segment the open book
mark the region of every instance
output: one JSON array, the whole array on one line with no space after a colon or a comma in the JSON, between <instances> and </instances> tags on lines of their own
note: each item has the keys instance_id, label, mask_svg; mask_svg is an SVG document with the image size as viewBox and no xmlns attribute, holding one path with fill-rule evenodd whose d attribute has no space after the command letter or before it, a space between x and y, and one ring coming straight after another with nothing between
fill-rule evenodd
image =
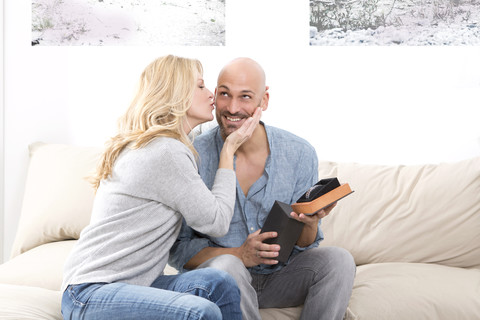
<instances>
[{"instance_id":1,"label":"open book","mask_svg":"<svg viewBox=\"0 0 480 320\"><path fill-rule=\"evenodd\" d=\"M276 200L261 230L261 233L265 232L274 231L278 233L278 237L268 239L264 242L270 244L279 244L281 248L279 254L276 260L283 262L287 261L303 229L304 224L290 217L292 210L298 214L302 213L307 215L311 215L329 206L352 193L353 193L348 183L341 185L336 177L335 178L322 179L303 194L294 204L290 205Z\"/></svg>"}]
</instances>

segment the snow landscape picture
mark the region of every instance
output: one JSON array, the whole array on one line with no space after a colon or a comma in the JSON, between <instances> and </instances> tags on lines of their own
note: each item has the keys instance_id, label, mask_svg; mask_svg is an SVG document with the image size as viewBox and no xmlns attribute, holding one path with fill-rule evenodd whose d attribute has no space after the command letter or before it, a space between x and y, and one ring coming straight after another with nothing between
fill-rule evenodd
<instances>
[{"instance_id":1,"label":"snow landscape picture","mask_svg":"<svg viewBox=\"0 0 480 320\"><path fill-rule=\"evenodd\" d=\"M461 46L470 45L480 45L480 0L310 0L310 45L410 45L414 46L445 45Z\"/></svg>"},{"instance_id":2,"label":"snow landscape picture","mask_svg":"<svg viewBox=\"0 0 480 320\"><path fill-rule=\"evenodd\" d=\"M95 46L110 45L174 45L197 46L225 46L225 0L77 0L32 0L32 45L68 46L73 45Z\"/></svg>"}]
</instances>

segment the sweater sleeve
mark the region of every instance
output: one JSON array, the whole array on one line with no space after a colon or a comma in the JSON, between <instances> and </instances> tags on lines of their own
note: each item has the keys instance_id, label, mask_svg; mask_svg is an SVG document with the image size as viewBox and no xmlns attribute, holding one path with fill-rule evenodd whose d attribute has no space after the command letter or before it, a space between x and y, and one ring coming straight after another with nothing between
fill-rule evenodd
<instances>
[{"instance_id":1,"label":"sweater sleeve","mask_svg":"<svg viewBox=\"0 0 480 320\"><path fill-rule=\"evenodd\" d=\"M212 190L209 190L198 173L195 161L190 151L183 145L178 148L167 148L158 159L159 163L157 168L159 175L157 184L158 188L156 195L158 201L170 207L181 214L190 227L199 232L215 237L224 236L228 231L231 219L234 211L235 199L236 178L234 170L224 169L217 169L216 176Z\"/></svg>"}]
</instances>

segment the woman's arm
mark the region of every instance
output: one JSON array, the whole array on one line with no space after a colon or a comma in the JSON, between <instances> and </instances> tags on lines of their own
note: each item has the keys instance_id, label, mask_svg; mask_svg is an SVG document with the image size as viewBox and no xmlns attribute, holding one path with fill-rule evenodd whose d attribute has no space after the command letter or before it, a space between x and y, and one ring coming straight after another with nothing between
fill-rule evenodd
<instances>
[{"instance_id":1,"label":"woman's arm","mask_svg":"<svg viewBox=\"0 0 480 320\"><path fill-rule=\"evenodd\" d=\"M233 215L235 200L236 178L233 169L233 158L235 152L241 144L249 138L258 124L261 113L260 109L255 112L253 117L246 120L244 124L227 138L221 151L219 168L216 173L215 180L211 190L204 183L197 171L193 157L185 147L180 150L168 150L157 165L159 167L169 167L167 177L159 177L157 184L160 189L158 193L158 200L181 214L184 218L188 226L199 232L216 237L224 236L228 231L231 219Z\"/></svg>"}]
</instances>

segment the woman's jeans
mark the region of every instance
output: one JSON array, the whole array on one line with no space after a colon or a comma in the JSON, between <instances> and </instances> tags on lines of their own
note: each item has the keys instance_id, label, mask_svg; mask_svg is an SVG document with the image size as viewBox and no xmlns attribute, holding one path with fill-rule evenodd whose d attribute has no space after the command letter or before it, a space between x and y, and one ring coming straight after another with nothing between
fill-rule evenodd
<instances>
[{"instance_id":1,"label":"woman's jeans","mask_svg":"<svg viewBox=\"0 0 480 320\"><path fill-rule=\"evenodd\" d=\"M240 300L240 293L235 281L230 275L223 271L210 268L206 268L175 275L163 275L157 278L150 287L140 286L121 283L87 283L68 286L63 295L62 302L62 312L64 319L85 319L89 320L104 319L172 319L176 320L191 319L241 319Z\"/></svg>"}]
</instances>

